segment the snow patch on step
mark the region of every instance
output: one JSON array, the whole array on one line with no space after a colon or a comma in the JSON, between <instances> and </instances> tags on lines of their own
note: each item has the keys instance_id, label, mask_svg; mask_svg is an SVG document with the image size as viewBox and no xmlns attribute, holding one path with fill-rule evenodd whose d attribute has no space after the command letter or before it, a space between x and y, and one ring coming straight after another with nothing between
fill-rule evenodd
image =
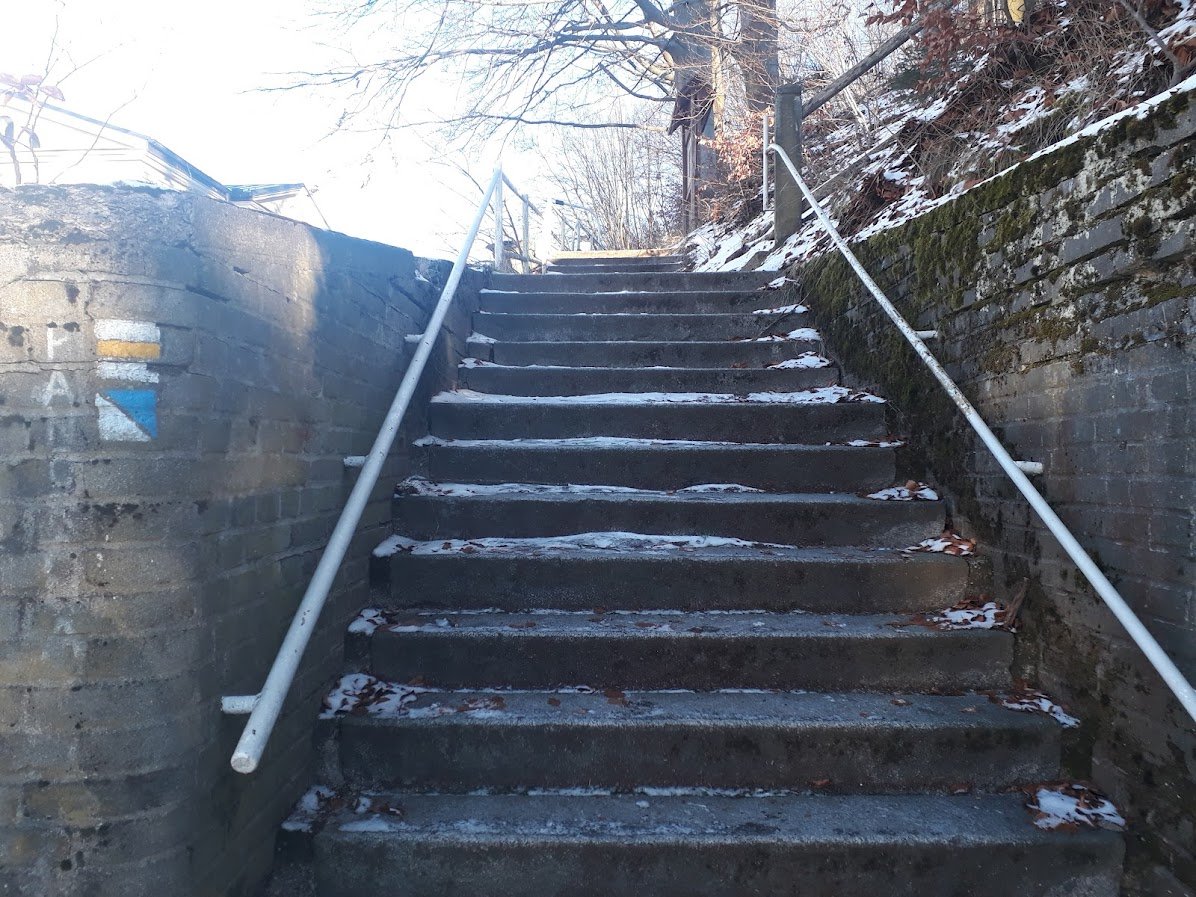
<instances>
[{"instance_id":1,"label":"snow patch on step","mask_svg":"<svg viewBox=\"0 0 1196 897\"><path fill-rule=\"evenodd\" d=\"M1076 728L1081 724L1079 719L1067 713L1065 709L1055 702L1045 693L1028 687L1024 687L1006 694L993 694L991 697L993 701L1010 710L1041 713L1052 717L1065 728Z\"/></svg>"},{"instance_id":2,"label":"snow patch on step","mask_svg":"<svg viewBox=\"0 0 1196 897\"><path fill-rule=\"evenodd\" d=\"M803 314L809 311L808 307L802 304L790 304L782 306L751 311L753 315L760 316L787 315L794 314Z\"/></svg>"},{"instance_id":3,"label":"snow patch on step","mask_svg":"<svg viewBox=\"0 0 1196 897\"><path fill-rule=\"evenodd\" d=\"M796 546L751 541L735 538L704 535L653 535L624 532L596 532L562 536L531 538L508 538L494 537L460 540L416 541L400 535L393 535L373 550L374 556L381 558L406 553L422 556L444 554L469 554L493 552L518 552L529 554L591 550L633 553L667 553L724 547L747 548L791 549Z\"/></svg>"},{"instance_id":4,"label":"snow patch on step","mask_svg":"<svg viewBox=\"0 0 1196 897\"><path fill-rule=\"evenodd\" d=\"M866 447L892 448L904 446L905 442L898 440L873 440L855 439L842 444L847 446L856 447ZM832 445L832 443L827 443L827 445Z\"/></svg>"},{"instance_id":5,"label":"snow patch on step","mask_svg":"<svg viewBox=\"0 0 1196 897\"><path fill-rule=\"evenodd\" d=\"M807 327L791 330L784 334L769 335L736 339L732 342L744 343L745 342L768 343L794 341L818 341L822 338L816 329Z\"/></svg>"},{"instance_id":6,"label":"snow patch on step","mask_svg":"<svg viewBox=\"0 0 1196 897\"><path fill-rule=\"evenodd\" d=\"M513 370L578 370L589 371L600 370L604 371L619 370L652 371L691 371L728 370L725 368L698 368L667 365L634 365L614 368L600 365L553 365L543 364L507 365L475 358L463 358L459 364L460 368L471 369L481 368ZM823 364L808 365L812 367L821 367L829 365L829 360ZM805 353L802 357L807 356L818 357L813 353ZM772 367L784 367L792 365L777 365Z\"/></svg>"},{"instance_id":7,"label":"snow patch on step","mask_svg":"<svg viewBox=\"0 0 1196 897\"><path fill-rule=\"evenodd\" d=\"M805 352L795 358L791 358L777 363L767 365L765 369L772 370L803 369L819 369L831 366L832 361L813 352Z\"/></svg>"},{"instance_id":8,"label":"snow patch on step","mask_svg":"<svg viewBox=\"0 0 1196 897\"><path fill-rule=\"evenodd\" d=\"M385 681L364 673L355 673L344 675L324 699L320 719L331 719L345 714L364 715L394 715L416 700L418 694L429 690Z\"/></svg>"},{"instance_id":9,"label":"snow patch on step","mask_svg":"<svg viewBox=\"0 0 1196 897\"><path fill-rule=\"evenodd\" d=\"M789 404L812 405L847 403L884 403L884 399L869 393L840 386L827 386L792 392L753 392L744 394L683 392L607 393L567 396L520 396L484 393L467 389L458 389L439 393L431 400L438 403L483 404L587 405L702 404Z\"/></svg>"},{"instance_id":10,"label":"snow patch on step","mask_svg":"<svg viewBox=\"0 0 1196 897\"><path fill-rule=\"evenodd\" d=\"M462 497L506 495L554 495L619 494L663 497L677 494L700 493L763 493L763 490L732 483L701 484L674 490L655 490L608 485L572 484L505 483L495 484L477 484L434 482L418 476L411 476L397 485L395 496L409 495Z\"/></svg>"},{"instance_id":11,"label":"snow patch on step","mask_svg":"<svg viewBox=\"0 0 1196 897\"><path fill-rule=\"evenodd\" d=\"M1037 787L1030 802L1026 805L1033 815L1035 827L1048 830L1087 828L1100 828L1115 831L1125 831L1126 822L1112 802L1094 790L1082 784L1059 783L1052 785Z\"/></svg>"},{"instance_id":12,"label":"snow patch on step","mask_svg":"<svg viewBox=\"0 0 1196 897\"><path fill-rule=\"evenodd\" d=\"M870 499L885 501L914 501L918 500L933 501L938 501L939 497L936 491L925 483L910 481L903 485L886 488L865 496Z\"/></svg>"},{"instance_id":13,"label":"snow patch on step","mask_svg":"<svg viewBox=\"0 0 1196 897\"><path fill-rule=\"evenodd\" d=\"M953 630L982 629L995 629L1004 625L1003 610L996 602L989 601L978 607L950 608L929 617L930 621L938 624L940 629Z\"/></svg>"},{"instance_id":14,"label":"snow patch on step","mask_svg":"<svg viewBox=\"0 0 1196 897\"><path fill-rule=\"evenodd\" d=\"M537 447L557 449L574 448L631 448L654 447L693 448L712 447L745 447L776 446L768 443L741 443L721 441L709 441L602 436L559 438L522 438L499 440L444 439L429 435L412 442L414 446L425 447L439 446L472 447Z\"/></svg>"},{"instance_id":15,"label":"snow patch on step","mask_svg":"<svg viewBox=\"0 0 1196 897\"><path fill-rule=\"evenodd\" d=\"M496 344L498 340L477 332L473 332L468 337L467 342L470 342L486 344Z\"/></svg>"},{"instance_id":16,"label":"snow patch on step","mask_svg":"<svg viewBox=\"0 0 1196 897\"><path fill-rule=\"evenodd\" d=\"M966 539L948 530L944 530L940 537L924 540L917 545L906 548L907 552L942 553L958 556L971 556L975 554L976 542L970 539Z\"/></svg>"},{"instance_id":17,"label":"snow patch on step","mask_svg":"<svg viewBox=\"0 0 1196 897\"><path fill-rule=\"evenodd\" d=\"M318 824L336 807L339 796L333 789L317 784L302 795L289 816L282 822L281 827L284 831L309 833L314 831Z\"/></svg>"},{"instance_id":18,"label":"snow patch on step","mask_svg":"<svg viewBox=\"0 0 1196 897\"><path fill-rule=\"evenodd\" d=\"M388 619L386 612L378 608L365 608L359 614L349 625L347 631L352 634L370 636L381 626L387 625Z\"/></svg>"}]
</instances>

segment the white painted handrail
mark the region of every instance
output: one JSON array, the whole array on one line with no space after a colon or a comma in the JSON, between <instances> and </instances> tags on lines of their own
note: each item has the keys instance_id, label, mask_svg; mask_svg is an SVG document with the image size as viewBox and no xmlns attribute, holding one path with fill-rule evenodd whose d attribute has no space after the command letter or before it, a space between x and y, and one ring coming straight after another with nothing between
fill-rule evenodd
<instances>
[{"instance_id":1,"label":"white painted handrail","mask_svg":"<svg viewBox=\"0 0 1196 897\"><path fill-rule=\"evenodd\" d=\"M919 335L894 306L864 268L783 149L774 143L768 147L785 165L811 208L837 248L878 303L946 391L1002 468L1141 650L1190 716L1196 722L1196 690L1174 663L1028 478L925 344Z\"/></svg>"},{"instance_id":2,"label":"white painted handrail","mask_svg":"<svg viewBox=\"0 0 1196 897\"><path fill-rule=\"evenodd\" d=\"M501 168L496 168L463 244L371 450L361 466L361 471L302 599L260 693L256 695L224 696L221 703L223 712L231 714L250 714L231 759L232 768L241 773L252 773L257 767L335 578L376 484L454 297L491 199L499 190L504 176Z\"/></svg>"}]
</instances>

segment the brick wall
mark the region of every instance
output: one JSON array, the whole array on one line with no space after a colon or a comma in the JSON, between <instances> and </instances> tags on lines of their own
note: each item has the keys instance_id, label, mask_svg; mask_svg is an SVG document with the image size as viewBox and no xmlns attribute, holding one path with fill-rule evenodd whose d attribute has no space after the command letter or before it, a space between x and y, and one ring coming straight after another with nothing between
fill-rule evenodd
<instances>
[{"instance_id":1,"label":"brick wall","mask_svg":"<svg viewBox=\"0 0 1196 897\"><path fill-rule=\"evenodd\" d=\"M1182 92L1142 116L1133 115L992 180L897 229L858 244L859 255L910 321L942 335L930 346L1016 457L1045 463L1038 487L1187 676L1196 681L1196 240L1193 236L1196 207L1196 99ZM1188 897L1196 892L1196 733L1194 725L1004 475L892 326L837 256L819 258L798 271L821 327L848 369L892 398L892 427L912 439L902 458L907 473L932 479L946 488L957 528L977 536L993 562L997 595L1006 598L1028 576L1030 589L1018 651L1018 671L1070 705L1085 724L1068 752L1072 775L1092 779L1129 812L1126 893Z\"/></svg>"},{"instance_id":2,"label":"brick wall","mask_svg":"<svg viewBox=\"0 0 1196 897\"><path fill-rule=\"evenodd\" d=\"M259 772L240 777L227 764L245 718L220 715L219 696L257 691L355 476L341 458L367 452L412 352L403 337L422 329L448 266L418 260L404 250L361 241L199 197L137 189L32 187L0 192L0 895L238 895L253 892L269 867L277 824L310 777L312 727L321 691L340 669L344 622L366 602L367 555L389 521L389 491L406 464L403 436L365 517ZM466 276L446 339L425 376L425 391L446 383L476 296L475 276ZM416 398L408 431L420 434L422 401Z\"/></svg>"}]
</instances>

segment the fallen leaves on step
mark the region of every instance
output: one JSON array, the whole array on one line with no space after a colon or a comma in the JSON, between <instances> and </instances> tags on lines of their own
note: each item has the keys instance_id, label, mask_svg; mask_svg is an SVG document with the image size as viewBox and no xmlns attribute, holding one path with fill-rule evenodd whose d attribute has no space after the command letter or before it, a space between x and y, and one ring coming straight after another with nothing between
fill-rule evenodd
<instances>
[{"instance_id":1,"label":"fallen leaves on step","mask_svg":"<svg viewBox=\"0 0 1196 897\"><path fill-rule=\"evenodd\" d=\"M1031 796L1026 806L1031 813L1035 827L1047 830L1076 831L1082 828L1100 828L1115 831L1124 831L1126 823L1112 802L1091 787L1080 783L1059 782L1026 786L1022 789Z\"/></svg>"},{"instance_id":2,"label":"fallen leaves on step","mask_svg":"<svg viewBox=\"0 0 1196 897\"><path fill-rule=\"evenodd\" d=\"M936 624L938 628L946 630L987 629L999 628L1003 623L1004 609L994 601L986 600L987 596L981 596L978 598L964 599L951 607L929 617L930 621Z\"/></svg>"},{"instance_id":3,"label":"fallen leaves on step","mask_svg":"<svg viewBox=\"0 0 1196 897\"><path fill-rule=\"evenodd\" d=\"M323 700L322 718L350 715L360 716L398 713L416 701L417 696L422 690L418 688L381 680L368 674L357 673L344 676Z\"/></svg>"},{"instance_id":4,"label":"fallen leaves on step","mask_svg":"<svg viewBox=\"0 0 1196 897\"><path fill-rule=\"evenodd\" d=\"M852 439L846 442L836 444L854 447L868 447L891 448L900 447L904 445L904 441L895 437L890 437L883 440ZM834 445L837 443L826 443L826 445Z\"/></svg>"},{"instance_id":5,"label":"fallen leaves on step","mask_svg":"<svg viewBox=\"0 0 1196 897\"><path fill-rule=\"evenodd\" d=\"M905 552L942 553L957 556L972 556L975 552L976 544L975 540L965 538L949 530L944 530L940 536L936 538L924 540L917 545L906 548Z\"/></svg>"},{"instance_id":6,"label":"fallen leaves on step","mask_svg":"<svg viewBox=\"0 0 1196 897\"><path fill-rule=\"evenodd\" d=\"M354 812L360 815L371 814L402 818L406 813L399 805L392 803L386 798L375 795L363 795L357 798L354 808Z\"/></svg>"},{"instance_id":7,"label":"fallen leaves on step","mask_svg":"<svg viewBox=\"0 0 1196 897\"><path fill-rule=\"evenodd\" d=\"M987 596L983 595L968 597L941 611L917 613L910 616L907 620L887 624L899 628L916 625L943 631L949 631L979 629L995 629L1004 627L1007 615L1004 607Z\"/></svg>"},{"instance_id":8,"label":"fallen leaves on step","mask_svg":"<svg viewBox=\"0 0 1196 897\"><path fill-rule=\"evenodd\" d=\"M289 815L282 823L282 830L292 832L315 832L320 830L331 815L347 806L347 800L345 796L326 786L316 785L301 796Z\"/></svg>"},{"instance_id":9,"label":"fallen leaves on step","mask_svg":"<svg viewBox=\"0 0 1196 897\"><path fill-rule=\"evenodd\" d=\"M1054 702L1049 696L1019 680L1015 682L1013 690L1004 693L994 692L987 692L989 700L1008 709L1017 711L1042 713L1051 716L1066 728L1077 728L1080 724L1080 720L1066 712L1062 706Z\"/></svg>"},{"instance_id":10,"label":"fallen leaves on step","mask_svg":"<svg viewBox=\"0 0 1196 897\"><path fill-rule=\"evenodd\" d=\"M469 698L456 707L458 713L470 713L478 711L500 711L506 708L505 699L498 695L483 695Z\"/></svg>"},{"instance_id":11,"label":"fallen leaves on step","mask_svg":"<svg viewBox=\"0 0 1196 897\"><path fill-rule=\"evenodd\" d=\"M886 501L937 501L939 497L938 493L929 485L917 481L909 480L902 485L898 485L867 494L863 497L875 500Z\"/></svg>"},{"instance_id":12,"label":"fallen leaves on step","mask_svg":"<svg viewBox=\"0 0 1196 897\"><path fill-rule=\"evenodd\" d=\"M613 688L608 688L603 691L603 694L609 704L626 707L630 704L624 692Z\"/></svg>"}]
</instances>

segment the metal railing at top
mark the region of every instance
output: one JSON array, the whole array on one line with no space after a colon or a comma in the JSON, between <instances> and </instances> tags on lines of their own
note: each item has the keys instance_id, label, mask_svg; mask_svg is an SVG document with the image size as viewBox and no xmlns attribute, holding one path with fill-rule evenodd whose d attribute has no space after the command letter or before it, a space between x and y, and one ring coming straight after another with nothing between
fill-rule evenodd
<instances>
[{"instance_id":1,"label":"metal railing at top","mask_svg":"<svg viewBox=\"0 0 1196 897\"><path fill-rule=\"evenodd\" d=\"M503 173L493 195L493 211L495 222L494 267L495 271L502 271L506 264L506 242L504 234L505 203L503 193L504 183L521 202L520 228L517 243L520 259L523 265L523 273L531 273L534 260L530 238L530 216L532 212L542 217L543 212L532 203L527 195L521 194L509 177Z\"/></svg>"},{"instance_id":2,"label":"metal railing at top","mask_svg":"<svg viewBox=\"0 0 1196 897\"><path fill-rule=\"evenodd\" d=\"M1124 628L1194 721L1196 721L1196 690L1170 658L1027 477L1022 467L1028 463L1015 461L929 349L921 337L894 306L859 261L785 151L773 142L767 147L784 165L825 231L864 285L945 390L1001 467Z\"/></svg>"},{"instance_id":3,"label":"metal railing at top","mask_svg":"<svg viewBox=\"0 0 1196 897\"><path fill-rule=\"evenodd\" d=\"M493 198L496 223L495 264L500 270L504 260L502 186L504 182L523 200L524 255L530 271L530 253L527 248L529 199L519 194L500 167L494 171L466 237L368 456L352 459L361 470L259 694L224 696L221 703L223 713L250 715L230 761L234 771L247 774L256 770L335 578L383 468L465 270L469 255Z\"/></svg>"}]
</instances>

